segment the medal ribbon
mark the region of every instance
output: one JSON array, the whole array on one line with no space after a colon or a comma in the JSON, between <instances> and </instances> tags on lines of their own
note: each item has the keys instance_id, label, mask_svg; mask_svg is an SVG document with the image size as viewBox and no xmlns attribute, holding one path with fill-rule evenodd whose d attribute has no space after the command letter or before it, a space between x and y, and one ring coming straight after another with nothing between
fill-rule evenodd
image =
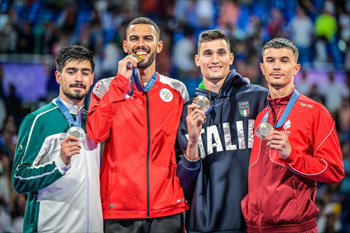
<instances>
[{"instance_id":1,"label":"medal ribbon","mask_svg":"<svg viewBox=\"0 0 350 233\"><path fill-rule=\"evenodd\" d=\"M275 126L272 127L277 128L278 128L282 126L286 120L290 113L293 107L299 96L299 92L295 89L293 94L287 105L287 106L284 112L279 120ZM268 103L267 110L265 115L261 123L265 123L267 120L268 116L269 102Z\"/></svg>"},{"instance_id":2,"label":"medal ribbon","mask_svg":"<svg viewBox=\"0 0 350 233\"><path fill-rule=\"evenodd\" d=\"M130 96L132 96L134 92L134 82L136 87L140 92L148 92L153 86L156 81L157 77L156 71L151 78L148 82L144 89L142 85L143 84L141 84L137 70L136 66L135 68L134 66L132 73L132 75L129 81L128 90L130 90L127 94ZM131 90L130 89L131 86Z\"/></svg>"},{"instance_id":3,"label":"medal ribbon","mask_svg":"<svg viewBox=\"0 0 350 233\"><path fill-rule=\"evenodd\" d=\"M83 108L81 108L77 115L76 120L75 122L73 119L73 118L70 113L68 109L62 101L59 96L58 96L56 100L56 103L59 108L65 117L70 127L77 126L77 127L81 127L82 113Z\"/></svg>"},{"instance_id":4,"label":"medal ribbon","mask_svg":"<svg viewBox=\"0 0 350 233\"><path fill-rule=\"evenodd\" d=\"M223 104L229 100L231 92L232 92L233 88L233 86L227 94L227 96L222 102L215 105L210 102L210 106L213 108Z\"/></svg>"}]
</instances>

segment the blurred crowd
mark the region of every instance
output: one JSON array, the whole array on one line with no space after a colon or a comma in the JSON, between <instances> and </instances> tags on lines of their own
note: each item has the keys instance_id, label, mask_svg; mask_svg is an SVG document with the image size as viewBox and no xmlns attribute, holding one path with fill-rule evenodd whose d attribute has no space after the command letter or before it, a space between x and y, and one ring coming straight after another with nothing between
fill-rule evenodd
<instances>
[{"instance_id":1,"label":"blurred crowd","mask_svg":"<svg viewBox=\"0 0 350 233\"><path fill-rule=\"evenodd\" d=\"M350 79L350 0L212 0L87 0L1 0L0 5L0 54L33 54L50 55L52 59L43 58L41 61L47 76L47 95L33 103L32 110L58 96L58 85L55 80L54 71L56 70L53 59L60 48L70 44L79 44L85 46L94 52L96 65L95 80L113 76L117 73L117 62L125 55L122 49L122 42L125 37L126 26L134 17L143 16L151 18L159 25L164 46L163 51L157 55L157 71L162 74L179 79L185 83L191 96L202 79L193 58L197 50L196 46L198 37L201 31L216 28L224 30L230 38L232 51L235 57L234 63L232 67L253 83L267 87L259 67L262 46L269 40L276 37L285 37L291 39L299 49L299 61L302 66L302 70L296 82L297 89L302 93L324 104L334 117L343 154L346 176L339 185L333 185L320 183L316 199L319 208L318 227L319 232L350 232L350 99L349 95ZM23 103L27 101L21 98L16 91L15 84L5 88L2 81L6 75L0 64L0 232L21 232L26 200L26 194L17 194L12 188L10 177L12 163L17 140L18 128L22 119L28 112L24 110ZM321 70L327 74L327 79L321 84L310 78L310 73L314 70ZM335 74L342 74L343 79L336 79Z\"/></svg>"}]
</instances>

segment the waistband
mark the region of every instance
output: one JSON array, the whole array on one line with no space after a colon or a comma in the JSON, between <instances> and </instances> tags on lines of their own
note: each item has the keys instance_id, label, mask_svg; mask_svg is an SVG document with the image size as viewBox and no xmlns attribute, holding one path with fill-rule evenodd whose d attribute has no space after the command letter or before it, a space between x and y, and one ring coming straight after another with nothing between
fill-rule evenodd
<instances>
[{"instance_id":1,"label":"waistband","mask_svg":"<svg viewBox=\"0 0 350 233\"><path fill-rule=\"evenodd\" d=\"M255 226L247 225L247 229L249 233L276 233L295 232L302 232L306 231L311 230L317 226L317 222L315 217L314 219L311 220L306 222L295 224L280 225L272 226L262 226L259 230L259 227Z\"/></svg>"}]
</instances>

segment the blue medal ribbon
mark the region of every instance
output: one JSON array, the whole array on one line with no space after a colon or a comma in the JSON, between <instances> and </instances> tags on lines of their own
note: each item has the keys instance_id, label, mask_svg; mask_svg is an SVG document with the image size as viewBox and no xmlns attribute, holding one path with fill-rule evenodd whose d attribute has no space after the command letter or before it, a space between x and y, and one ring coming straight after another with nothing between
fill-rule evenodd
<instances>
[{"instance_id":1,"label":"blue medal ribbon","mask_svg":"<svg viewBox=\"0 0 350 233\"><path fill-rule=\"evenodd\" d=\"M229 100L231 92L232 92L233 88L234 87L232 87L227 94L227 96L222 102L215 105L210 102L210 106L213 108L223 104L225 103Z\"/></svg>"},{"instance_id":2,"label":"blue medal ribbon","mask_svg":"<svg viewBox=\"0 0 350 233\"><path fill-rule=\"evenodd\" d=\"M134 92L134 82L136 87L140 92L148 92L153 86L156 81L157 77L156 71L143 89L136 67L134 67L132 73L132 75L129 81L128 90L130 90L127 94L130 96L132 96ZM131 86L131 90L130 89Z\"/></svg>"},{"instance_id":3,"label":"blue medal ribbon","mask_svg":"<svg viewBox=\"0 0 350 233\"><path fill-rule=\"evenodd\" d=\"M299 92L295 89L293 94L287 105L287 106L284 112L279 120L275 126L272 127L277 128L278 128L282 126L286 120L290 113L293 107L299 96ZM267 110L265 115L261 123L265 123L267 120L268 116L269 102L268 103Z\"/></svg>"},{"instance_id":4,"label":"blue medal ribbon","mask_svg":"<svg viewBox=\"0 0 350 233\"><path fill-rule=\"evenodd\" d=\"M209 98L204 94L200 94L197 96L203 96L208 99L208 100L210 104L210 105L208 109L205 113L205 115L207 115L211 112L213 108L224 104L225 103L229 100L231 93L234 88L232 87L227 94L227 97L221 102L217 104L215 104L211 103L211 99L210 101L211 98L209 93Z\"/></svg>"},{"instance_id":5,"label":"blue medal ribbon","mask_svg":"<svg viewBox=\"0 0 350 233\"><path fill-rule=\"evenodd\" d=\"M56 103L59 108L65 117L70 127L77 126L77 127L81 127L82 116L82 112L83 108L81 108L77 115L76 119L74 122L73 118L70 113L68 109L62 101L59 96L58 96L56 100Z\"/></svg>"}]
</instances>

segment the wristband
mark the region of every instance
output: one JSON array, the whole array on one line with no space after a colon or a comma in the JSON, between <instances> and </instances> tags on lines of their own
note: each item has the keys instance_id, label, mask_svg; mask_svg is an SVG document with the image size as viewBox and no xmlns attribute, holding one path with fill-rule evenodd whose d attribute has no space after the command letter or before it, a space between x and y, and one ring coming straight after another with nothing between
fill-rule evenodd
<instances>
[{"instance_id":1,"label":"wristband","mask_svg":"<svg viewBox=\"0 0 350 233\"><path fill-rule=\"evenodd\" d=\"M184 155L185 159L189 161L190 162L196 162L200 160L201 159L200 155L198 158L194 159L187 158L189 157L186 155L186 151L184 151Z\"/></svg>"}]
</instances>

